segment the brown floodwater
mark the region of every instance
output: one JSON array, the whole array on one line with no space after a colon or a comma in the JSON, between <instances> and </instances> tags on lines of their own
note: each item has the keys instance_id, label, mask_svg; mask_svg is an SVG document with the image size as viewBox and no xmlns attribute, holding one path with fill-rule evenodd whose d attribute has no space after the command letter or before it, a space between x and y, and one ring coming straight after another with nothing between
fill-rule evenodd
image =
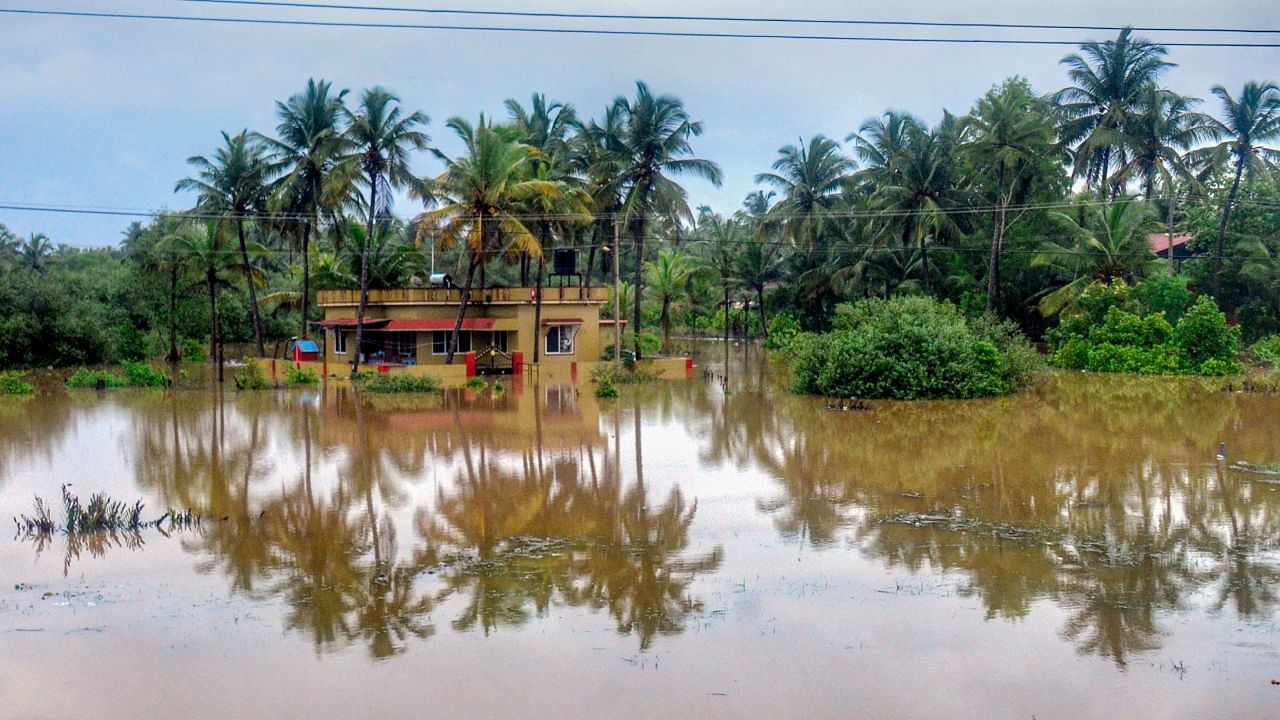
<instances>
[{"instance_id":1,"label":"brown floodwater","mask_svg":"<svg viewBox=\"0 0 1280 720\"><path fill-rule=\"evenodd\" d=\"M705 357L692 379L626 389L617 401L596 401L589 387L551 376L494 392L361 399L343 387L242 393L207 390L49 392L32 399L0 400L0 518L32 513L36 495L61 515L61 489L145 503L143 520L187 509L202 518L198 528L153 528L80 538L0 536L0 718L644 718L1273 718L1280 681L1280 488L1227 465L1280 461L1280 398L1220 392L1200 381L1054 374L1027 394L986 401L872 404L869 411L840 410L827 400L791 396L756 352L736 347L729 357Z\"/></svg>"}]
</instances>

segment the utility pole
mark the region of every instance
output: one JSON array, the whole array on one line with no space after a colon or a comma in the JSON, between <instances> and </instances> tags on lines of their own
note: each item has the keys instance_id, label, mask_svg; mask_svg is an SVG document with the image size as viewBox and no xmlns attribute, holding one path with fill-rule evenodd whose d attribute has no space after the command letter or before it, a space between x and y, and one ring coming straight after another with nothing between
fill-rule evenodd
<instances>
[{"instance_id":1,"label":"utility pole","mask_svg":"<svg viewBox=\"0 0 1280 720\"><path fill-rule=\"evenodd\" d=\"M621 321L619 244L619 226L616 216L613 221L613 239L612 254L613 276L614 313L614 364L615 374L620 373Z\"/></svg>"}]
</instances>

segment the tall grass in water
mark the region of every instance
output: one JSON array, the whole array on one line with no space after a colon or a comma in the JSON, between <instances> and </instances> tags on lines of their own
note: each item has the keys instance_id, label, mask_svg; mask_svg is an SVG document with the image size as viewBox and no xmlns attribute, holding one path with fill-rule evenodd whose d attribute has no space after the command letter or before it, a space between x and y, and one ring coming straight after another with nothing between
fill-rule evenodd
<instances>
[{"instance_id":1,"label":"tall grass in water","mask_svg":"<svg viewBox=\"0 0 1280 720\"><path fill-rule=\"evenodd\" d=\"M168 529L185 529L199 525L199 519L188 510L184 513L169 511L155 521L144 521L142 515L145 505L140 499L130 505L113 499L104 493L94 493L85 503L64 484L61 489L64 513L61 521L55 520L49 506L38 495L35 499L32 517L23 514L14 518L19 536L31 538L51 535L59 531L70 537L102 532L135 531L149 527L160 528L168 521Z\"/></svg>"}]
</instances>

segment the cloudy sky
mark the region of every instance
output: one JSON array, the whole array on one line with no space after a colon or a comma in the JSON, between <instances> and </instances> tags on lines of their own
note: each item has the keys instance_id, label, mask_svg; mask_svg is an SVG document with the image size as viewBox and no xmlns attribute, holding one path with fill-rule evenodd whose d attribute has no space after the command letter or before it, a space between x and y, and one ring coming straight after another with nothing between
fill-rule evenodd
<instances>
[{"instance_id":1,"label":"cloudy sky","mask_svg":"<svg viewBox=\"0 0 1280 720\"><path fill-rule=\"evenodd\" d=\"M1014 73L1028 77L1039 91L1055 90L1066 82L1058 60L1071 49L1059 46L937 45L807 41L575 36L403 29L345 29L0 15L0 202L140 210L188 206L192 199L172 192L175 181L187 174L186 157L213 151L221 130L274 129L274 101L286 98L315 76L353 90L380 83L396 91L407 105L431 116L430 135L448 153L457 148L442 125L449 116L503 113L502 100L539 91L574 104L582 115L598 116L609 100L643 78L656 91L678 95L706 127L694 150L722 165L726 179L721 189L693 179L686 183L692 202L732 212L753 187L752 176L768 168L780 146L817 133L842 139L864 120L889 108L904 109L935 122L944 108L963 113L991 85ZM882 3L742 1L542 2L431 0L345 0L342 4L541 11L1034 23L1069 25L1280 28L1280 2L1243 0L1146 2L1093 0L1049 4L1012 0ZM171 0L2 0L0 7L243 17L476 25L636 28L858 35L1012 37L1078 40L1111 36L1103 31L985 30L954 31L803 25L720 26L643 21L606 23L217 6ZM1214 83L1237 89L1246 79L1280 80L1280 49L1173 48L1167 84L1179 92L1207 98ZM76 216L0 209L0 221L18 234L44 230L56 242L98 246L116 242L129 218ZM1152 39L1280 42L1280 35L1194 35L1147 32ZM423 155L414 169L432 175L438 164ZM402 199L396 211L408 215L417 209Z\"/></svg>"}]
</instances>

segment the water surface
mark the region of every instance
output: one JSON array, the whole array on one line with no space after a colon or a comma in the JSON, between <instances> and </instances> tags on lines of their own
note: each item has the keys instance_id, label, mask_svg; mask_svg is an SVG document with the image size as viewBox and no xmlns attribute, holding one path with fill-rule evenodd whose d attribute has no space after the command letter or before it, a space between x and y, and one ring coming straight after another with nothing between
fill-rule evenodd
<instances>
[{"instance_id":1,"label":"water surface","mask_svg":"<svg viewBox=\"0 0 1280 720\"><path fill-rule=\"evenodd\" d=\"M1019 397L952 403L876 403L866 412L831 409L829 401L790 396L755 352L737 348L726 358L714 349L692 380L624 390L620 400L599 402L567 379L508 386L506 392L362 400L343 388L253 393L186 391L53 392L33 399L0 401L0 517L30 513L34 495L56 502L61 489L146 501L145 518L187 508L204 519L198 530L148 530L76 540L0 537L0 717L185 717L694 718L897 718L1270 717L1280 693L1280 653L1275 624L1280 596L1280 489L1230 469L1214 455L1224 441L1233 460L1280 461L1280 398L1216 392L1199 381L1058 374Z\"/></svg>"}]
</instances>

